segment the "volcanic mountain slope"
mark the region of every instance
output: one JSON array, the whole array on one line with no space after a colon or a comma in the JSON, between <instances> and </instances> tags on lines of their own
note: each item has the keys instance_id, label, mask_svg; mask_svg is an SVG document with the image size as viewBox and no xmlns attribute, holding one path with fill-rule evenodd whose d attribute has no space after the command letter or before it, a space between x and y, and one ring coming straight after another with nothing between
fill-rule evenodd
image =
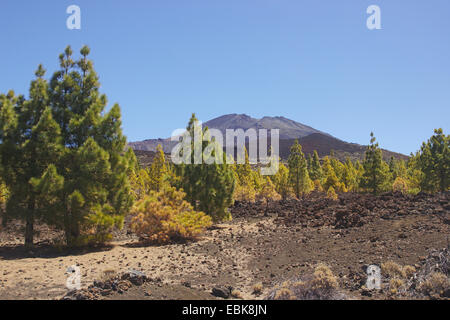
<instances>
[{"instance_id":1,"label":"volcanic mountain slope","mask_svg":"<svg viewBox=\"0 0 450 320\"><path fill-rule=\"evenodd\" d=\"M307 136L314 133L320 133L325 134L325 133L295 121L282 117L264 117L260 119L256 119L244 114L229 114L211 120L203 124L211 128L219 129L225 136L226 129L241 129L246 130L252 128L257 129L280 129L280 139L295 139Z\"/></svg>"},{"instance_id":2,"label":"volcanic mountain slope","mask_svg":"<svg viewBox=\"0 0 450 320\"><path fill-rule=\"evenodd\" d=\"M364 158L364 154L366 150L366 146L361 145L354 143L349 143L330 136L319 133L314 133L305 137L298 139L299 143L302 145L302 149L305 154L312 154L316 150L320 158L328 155L332 152L334 152L335 157L342 161L344 161L347 157L353 160L361 160ZM290 148L294 143L296 139L286 139L284 140L280 140L280 157L286 160L290 153ZM398 159L407 160L408 156L398 153L383 149L382 148L384 161L388 161L392 157Z\"/></svg>"},{"instance_id":3,"label":"volcanic mountain slope","mask_svg":"<svg viewBox=\"0 0 450 320\"><path fill-rule=\"evenodd\" d=\"M314 133L321 133L327 135L318 130L286 118L282 117L264 117L260 119L256 119L244 114L228 114L213 119L204 123L203 125L211 129L213 128L221 131L225 138L226 129L240 129L247 130L251 128L258 130L259 129L280 129L280 139L295 139L307 136ZM172 142L169 137L168 139L150 139L138 142L131 142L130 145L134 150L155 151L159 143L162 146L165 152L169 153L176 142Z\"/></svg>"},{"instance_id":4,"label":"volcanic mountain slope","mask_svg":"<svg viewBox=\"0 0 450 320\"><path fill-rule=\"evenodd\" d=\"M224 115L206 122L202 125L219 130L225 135L226 129L240 129L247 130L251 128L256 129L279 129L280 139L280 157L285 160L289 155L291 146L297 138L304 149L305 154L309 154L316 150L321 157L328 155L333 151L338 159L343 160L347 157L354 160L363 158L366 147L358 144L346 142L333 137L326 133L292 120L282 117L264 117L260 119L256 119L244 114L231 114ZM157 146L161 145L165 153L170 153L172 149L177 143L167 139L150 139L138 142L132 142L129 144L134 150L138 150L143 154L147 151L155 151ZM383 150L383 155L386 160L392 157L402 159L407 159L408 157L404 155L386 150ZM270 139L270 133L268 135ZM248 146L248 140L246 144Z\"/></svg>"}]
</instances>

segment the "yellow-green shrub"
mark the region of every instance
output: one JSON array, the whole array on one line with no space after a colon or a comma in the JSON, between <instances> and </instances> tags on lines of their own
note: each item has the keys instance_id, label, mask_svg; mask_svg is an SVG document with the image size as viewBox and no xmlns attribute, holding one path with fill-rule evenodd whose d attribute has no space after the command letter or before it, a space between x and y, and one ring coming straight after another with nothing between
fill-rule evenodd
<instances>
[{"instance_id":1,"label":"yellow-green shrub","mask_svg":"<svg viewBox=\"0 0 450 320\"><path fill-rule=\"evenodd\" d=\"M241 185L237 184L235 188L233 195L233 199L237 201L242 201L255 202L256 198L256 192L254 188L253 187L246 184L245 185Z\"/></svg>"},{"instance_id":2,"label":"yellow-green shrub","mask_svg":"<svg viewBox=\"0 0 450 320\"><path fill-rule=\"evenodd\" d=\"M323 192L323 188L321 183L319 179L317 179L313 181L314 186L314 190L319 192Z\"/></svg>"},{"instance_id":3,"label":"yellow-green shrub","mask_svg":"<svg viewBox=\"0 0 450 320\"><path fill-rule=\"evenodd\" d=\"M281 197L277 192L275 187L272 181L269 177L264 177L263 180L264 181L261 186L260 190L257 194L257 199L266 203L267 206L270 201L276 201L281 199Z\"/></svg>"},{"instance_id":4,"label":"yellow-green shrub","mask_svg":"<svg viewBox=\"0 0 450 320\"><path fill-rule=\"evenodd\" d=\"M151 191L149 195L137 202L133 210L133 217L131 223L131 228L142 240L160 243L167 243L173 241L177 241L194 238L203 232L208 227L213 223L211 217L201 212L194 211L193 207L184 199L185 193L172 187L166 187L159 192Z\"/></svg>"},{"instance_id":5,"label":"yellow-green shrub","mask_svg":"<svg viewBox=\"0 0 450 320\"><path fill-rule=\"evenodd\" d=\"M393 191L396 192L400 192L404 194L406 194L408 191L408 185L406 180L399 176L399 177L396 178L393 184Z\"/></svg>"},{"instance_id":6,"label":"yellow-green shrub","mask_svg":"<svg viewBox=\"0 0 450 320\"><path fill-rule=\"evenodd\" d=\"M331 185L328 189L327 194L327 198L334 200L337 200L338 199L338 195L336 194L335 190Z\"/></svg>"}]
</instances>

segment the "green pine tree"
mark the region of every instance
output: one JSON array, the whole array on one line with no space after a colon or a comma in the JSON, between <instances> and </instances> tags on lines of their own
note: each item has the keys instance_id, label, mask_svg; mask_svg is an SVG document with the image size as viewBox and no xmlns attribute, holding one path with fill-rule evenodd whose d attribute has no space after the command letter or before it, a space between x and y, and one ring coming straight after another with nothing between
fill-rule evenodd
<instances>
[{"instance_id":1,"label":"green pine tree","mask_svg":"<svg viewBox=\"0 0 450 320\"><path fill-rule=\"evenodd\" d=\"M210 155L217 159L222 158L222 164L215 161L211 164L201 163L194 164L194 152L198 152L199 155L203 155L208 145L216 147L212 150L220 149L209 135L209 131L206 126L203 130L197 120L193 113L186 130L191 135L191 154L187 156L191 159L190 164L184 164L178 165L177 171L181 178L180 185L186 194L186 198L196 210L200 210L211 216L215 222L232 218L227 208L233 203L233 194L235 186L235 179L233 169L226 162L226 156L223 151L216 155L216 151L212 151ZM194 132L201 139L198 147L194 145Z\"/></svg>"},{"instance_id":2,"label":"green pine tree","mask_svg":"<svg viewBox=\"0 0 450 320\"><path fill-rule=\"evenodd\" d=\"M8 129L2 132L2 156L3 178L7 184L10 195L7 205L8 217L13 216L24 220L26 224L25 229L25 245L33 245L34 229L35 219L46 219L46 215L52 213L57 206L46 207L42 205L49 196L49 192L53 194L57 192L58 184L52 186L51 191L46 189L36 187L38 181L45 181L51 172L59 179L58 175L53 169L52 164L61 156L62 150L60 131L59 127L53 118L49 107L48 84L44 78L45 72L41 64L35 74L37 78L31 82L28 101L21 97L9 99L14 104L14 108L9 110L5 98L2 108L5 113L5 118L10 117L11 123Z\"/></svg>"},{"instance_id":3,"label":"green pine tree","mask_svg":"<svg viewBox=\"0 0 450 320\"><path fill-rule=\"evenodd\" d=\"M421 169L420 162L420 153L418 152L414 154L411 153L410 157L407 163L407 173L406 175L408 187L408 192L413 193L411 194L416 194L421 191L421 187L423 186L423 182L425 178L425 176Z\"/></svg>"},{"instance_id":4,"label":"green pine tree","mask_svg":"<svg viewBox=\"0 0 450 320\"><path fill-rule=\"evenodd\" d=\"M391 174L392 178L392 181L395 181L397 177L401 177L401 178L405 179L407 175L407 170L406 166L405 161L404 161L400 159L396 159L393 157L391 157L388 164L389 166L389 170Z\"/></svg>"},{"instance_id":5,"label":"green pine tree","mask_svg":"<svg viewBox=\"0 0 450 320\"><path fill-rule=\"evenodd\" d=\"M314 150L312 158L309 172L311 180L315 181L316 180L322 180L323 178L323 172L322 168L318 154L316 150Z\"/></svg>"},{"instance_id":6,"label":"green pine tree","mask_svg":"<svg viewBox=\"0 0 450 320\"><path fill-rule=\"evenodd\" d=\"M127 139L122 135L120 107L116 104L106 113L107 98L99 92L99 81L92 62L88 58L90 49L85 46L80 50L81 58L77 61L72 60L72 51L70 47L66 48L64 53L60 55L60 70L55 72L50 82L49 91L51 110L60 129L64 148L62 157L57 164L57 171L64 177L64 184L60 199L63 210L58 218L53 220L58 221L57 225L65 230L67 244L72 245L93 241L103 241L108 240L112 227L122 227L124 214L130 209L133 199L130 190L128 175L130 168L137 164L124 154Z\"/></svg>"},{"instance_id":7,"label":"green pine tree","mask_svg":"<svg viewBox=\"0 0 450 320\"><path fill-rule=\"evenodd\" d=\"M292 193L291 191L291 187L289 179L289 171L287 167L282 163L279 164L279 169L275 175L271 176L275 185L275 188L278 194L280 194L283 200L287 199L290 194Z\"/></svg>"},{"instance_id":8,"label":"green pine tree","mask_svg":"<svg viewBox=\"0 0 450 320\"><path fill-rule=\"evenodd\" d=\"M302 148L296 139L294 143L291 147L290 154L288 159L289 173L289 179L292 186L295 194L297 198L300 198L300 195L307 193L311 190L311 180L310 180L307 168L307 161L302 151Z\"/></svg>"},{"instance_id":9,"label":"green pine tree","mask_svg":"<svg viewBox=\"0 0 450 320\"><path fill-rule=\"evenodd\" d=\"M364 172L362 179L362 187L366 189L375 194L385 191L389 190L391 187L390 180L391 182L391 176L389 170L389 166L383 161L382 156L382 152L377 143L373 133L371 133L371 137L370 144L367 148L365 153L365 157L363 162Z\"/></svg>"},{"instance_id":10,"label":"green pine tree","mask_svg":"<svg viewBox=\"0 0 450 320\"><path fill-rule=\"evenodd\" d=\"M357 170L349 158L347 158L345 163L344 166L344 170L343 174L342 181L344 184L347 191L356 191L357 187L357 181L358 183L357 176Z\"/></svg>"},{"instance_id":11,"label":"green pine tree","mask_svg":"<svg viewBox=\"0 0 450 320\"><path fill-rule=\"evenodd\" d=\"M324 174L324 178L323 187L324 191L328 191L331 187L333 190L333 192L337 191L341 189L341 184L338 178L332 165L331 166L331 161L329 157L325 156L323 159L323 164L322 166Z\"/></svg>"},{"instance_id":12,"label":"green pine tree","mask_svg":"<svg viewBox=\"0 0 450 320\"><path fill-rule=\"evenodd\" d=\"M427 142L422 144L419 156L418 162L420 169L424 174L421 184L422 190L430 192L445 191L449 189L450 185L450 135L445 135L442 129L434 129L434 134Z\"/></svg>"},{"instance_id":13,"label":"green pine tree","mask_svg":"<svg viewBox=\"0 0 450 320\"><path fill-rule=\"evenodd\" d=\"M16 111L15 112L19 100L23 100L23 97L17 97L12 89L7 95L1 94L0 97L0 170L0 175L2 182L2 186L6 192L9 186L14 185L16 173L14 165L16 165L14 160L17 147L17 127L18 121ZM8 209L8 205L10 198L8 189L8 197L4 197L2 205L3 211L2 224L5 228L10 217L8 216L11 214Z\"/></svg>"}]
</instances>

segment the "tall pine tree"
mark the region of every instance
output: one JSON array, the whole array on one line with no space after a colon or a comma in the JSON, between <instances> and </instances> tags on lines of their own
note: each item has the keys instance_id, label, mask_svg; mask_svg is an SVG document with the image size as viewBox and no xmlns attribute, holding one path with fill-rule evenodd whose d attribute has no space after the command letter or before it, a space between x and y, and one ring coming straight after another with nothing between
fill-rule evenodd
<instances>
[{"instance_id":1,"label":"tall pine tree","mask_svg":"<svg viewBox=\"0 0 450 320\"><path fill-rule=\"evenodd\" d=\"M7 152L3 153L2 162L5 169L4 178L7 183L10 194L7 206L8 216L13 216L25 220L25 245L33 245L34 225L36 219L45 219L47 214L57 207L45 207L44 200L57 193L59 184L52 185L51 190L37 187L48 180L50 175L55 176L60 181L53 164L60 157L62 150L60 130L53 118L49 107L48 84L43 78L45 71L41 65L36 72L36 79L31 82L28 101L22 98L15 99L15 105L13 110L14 126L9 127L9 132L2 137L2 147Z\"/></svg>"},{"instance_id":2,"label":"tall pine tree","mask_svg":"<svg viewBox=\"0 0 450 320\"><path fill-rule=\"evenodd\" d=\"M313 181L318 180L322 180L323 178L323 171L321 166L320 161L318 154L316 150L314 150L313 155L311 160L311 164L309 172L310 173L310 177Z\"/></svg>"},{"instance_id":3,"label":"tall pine tree","mask_svg":"<svg viewBox=\"0 0 450 320\"><path fill-rule=\"evenodd\" d=\"M297 198L300 198L300 195L307 193L311 190L311 180L310 180L307 168L307 161L302 151L302 148L296 139L294 143L291 147L290 154L288 159L289 173L289 179L293 188L295 194Z\"/></svg>"},{"instance_id":4,"label":"tall pine tree","mask_svg":"<svg viewBox=\"0 0 450 320\"><path fill-rule=\"evenodd\" d=\"M226 162L226 156L224 152L219 152L222 154L216 154L216 151L211 151L211 157L217 158L222 156L222 164L215 161L211 164L201 163L195 163L194 151L203 156L208 145L212 146L216 143L209 135L209 131L206 126L203 130L194 114L193 114L187 127L187 132L191 137L191 145L190 164L184 164L178 165L178 172L181 177L181 181L180 185L186 193L186 197L196 210L200 210L211 216L214 221L226 220L232 218L227 208L233 203L233 194L235 186L235 177L232 169ZM198 136L200 141L199 148L194 143L194 135ZM219 150L216 146L213 150Z\"/></svg>"},{"instance_id":5,"label":"tall pine tree","mask_svg":"<svg viewBox=\"0 0 450 320\"><path fill-rule=\"evenodd\" d=\"M364 161L363 160L364 173L362 177L362 187L366 189L375 194L380 192L389 190L391 186L390 181L391 181L390 176L389 167L385 161L384 163L382 156L382 152L378 145L374 136L373 131L370 135L371 137L370 144L366 149Z\"/></svg>"},{"instance_id":6,"label":"tall pine tree","mask_svg":"<svg viewBox=\"0 0 450 320\"><path fill-rule=\"evenodd\" d=\"M450 135L445 135L442 129L434 129L434 134L428 141L423 143L419 155L419 162L420 168L424 175L421 184L422 189L429 192L444 191L448 190L450 186Z\"/></svg>"},{"instance_id":7,"label":"tall pine tree","mask_svg":"<svg viewBox=\"0 0 450 320\"><path fill-rule=\"evenodd\" d=\"M121 227L124 215L132 205L133 198L130 192L128 177L129 167L134 165L124 153L126 140L122 133L120 107L116 104L106 113L107 98L99 92L99 81L92 62L88 58L90 49L86 46L81 49L81 58L77 61L73 61L71 48L67 47L64 53L60 55L60 70L55 72L50 82L49 93L51 110L61 131L63 150L62 156L56 167L59 174L63 175L64 183L60 198L62 208L60 216L54 219L65 231L67 244L72 245L87 241L103 241L108 239L111 229L116 226Z\"/></svg>"}]
</instances>

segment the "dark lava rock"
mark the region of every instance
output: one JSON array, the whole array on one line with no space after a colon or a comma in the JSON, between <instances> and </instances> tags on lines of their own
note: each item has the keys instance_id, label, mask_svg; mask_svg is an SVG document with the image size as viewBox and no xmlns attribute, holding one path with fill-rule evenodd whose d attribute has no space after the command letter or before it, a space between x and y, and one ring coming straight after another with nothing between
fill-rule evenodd
<instances>
[{"instance_id":1,"label":"dark lava rock","mask_svg":"<svg viewBox=\"0 0 450 320\"><path fill-rule=\"evenodd\" d=\"M148 279L145 273L135 270L129 270L129 271L123 274L121 278L122 280L126 280L130 281L133 285L140 286L145 283Z\"/></svg>"},{"instance_id":2,"label":"dark lava rock","mask_svg":"<svg viewBox=\"0 0 450 320\"><path fill-rule=\"evenodd\" d=\"M218 297L224 298L225 299L229 298L230 294L231 294L231 290L228 288L220 286L217 286L212 289L212 295Z\"/></svg>"}]
</instances>

